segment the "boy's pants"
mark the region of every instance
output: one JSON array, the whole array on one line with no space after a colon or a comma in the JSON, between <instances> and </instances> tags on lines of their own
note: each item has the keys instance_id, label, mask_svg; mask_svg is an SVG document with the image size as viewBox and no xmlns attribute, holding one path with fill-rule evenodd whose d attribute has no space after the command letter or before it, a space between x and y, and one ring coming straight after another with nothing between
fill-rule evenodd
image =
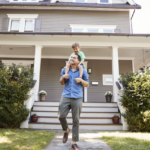
<instances>
[{"instance_id":1,"label":"boy's pants","mask_svg":"<svg viewBox=\"0 0 150 150\"><path fill-rule=\"evenodd\" d=\"M60 100L59 107L58 117L62 126L63 130L63 131L67 130L68 126L67 122L66 117L69 112L70 108L72 111L73 124L72 129L72 141L79 141L79 121L82 105L83 98L76 99L74 98L67 98L62 96Z\"/></svg>"}]
</instances>

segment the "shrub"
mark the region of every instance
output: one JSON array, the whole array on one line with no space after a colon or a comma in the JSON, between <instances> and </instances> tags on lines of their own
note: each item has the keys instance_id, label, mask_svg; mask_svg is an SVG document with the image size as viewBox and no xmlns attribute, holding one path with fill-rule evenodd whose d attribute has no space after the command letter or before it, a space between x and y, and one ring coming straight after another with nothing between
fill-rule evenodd
<instances>
[{"instance_id":1,"label":"shrub","mask_svg":"<svg viewBox=\"0 0 150 150\"><path fill-rule=\"evenodd\" d=\"M0 109L0 127L7 128L9 127L10 128L18 127L22 121L26 120L27 116L28 116L30 111L28 110L24 104L24 101L28 99L29 97L28 93L31 88L32 88L33 82L33 69L31 68L26 68L18 65L18 66L14 64L12 66L8 67L7 67L2 64L0 64Z\"/></svg>"},{"instance_id":2,"label":"shrub","mask_svg":"<svg viewBox=\"0 0 150 150\"><path fill-rule=\"evenodd\" d=\"M119 80L121 84L122 84L124 89L122 94L120 96L120 101L122 105L122 106L126 108L126 112L123 114L122 115L128 123L129 127L128 129L131 131L150 131L150 71L149 69L145 67L143 70L142 74L134 73L132 73L122 74Z\"/></svg>"}]
</instances>

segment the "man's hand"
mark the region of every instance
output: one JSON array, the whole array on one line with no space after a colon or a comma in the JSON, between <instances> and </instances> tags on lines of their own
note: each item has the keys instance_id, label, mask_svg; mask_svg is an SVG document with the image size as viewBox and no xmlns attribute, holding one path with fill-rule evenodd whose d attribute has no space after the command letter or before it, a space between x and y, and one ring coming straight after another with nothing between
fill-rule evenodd
<instances>
[{"instance_id":1,"label":"man's hand","mask_svg":"<svg viewBox=\"0 0 150 150\"><path fill-rule=\"evenodd\" d=\"M76 83L80 83L82 79L80 78L76 78L74 79Z\"/></svg>"},{"instance_id":2,"label":"man's hand","mask_svg":"<svg viewBox=\"0 0 150 150\"><path fill-rule=\"evenodd\" d=\"M64 79L69 79L70 75L68 74L66 74L61 77Z\"/></svg>"}]
</instances>

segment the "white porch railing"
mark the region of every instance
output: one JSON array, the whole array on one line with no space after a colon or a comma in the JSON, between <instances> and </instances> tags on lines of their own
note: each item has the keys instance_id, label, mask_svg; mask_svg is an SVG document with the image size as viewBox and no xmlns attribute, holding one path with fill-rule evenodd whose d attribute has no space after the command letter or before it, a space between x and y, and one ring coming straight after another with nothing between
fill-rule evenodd
<instances>
[{"instance_id":1,"label":"white porch railing","mask_svg":"<svg viewBox=\"0 0 150 150\"><path fill-rule=\"evenodd\" d=\"M125 109L126 110L122 105L121 107L121 102L119 102L119 98L120 96L118 94L117 102L120 112L121 113L125 113ZM123 125L123 130L126 131L127 131L128 126L127 121L126 123L123 116L121 116L121 122ZM123 90L119 90L119 94L122 94Z\"/></svg>"},{"instance_id":2,"label":"white porch railing","mask_svg":"<svg viewBox=\"0 0 150 150\"><path fill-rule=\"evenodd\" d=\"M26 100L24 103L26 106L27 109L31 110L34 103L34 86L35 86L35 82L32 89L28 92L28 94L30 96L28 100ZM20 124L20 128L28 128L28 123L30 119L30 114L28 115L27 119ZM36 81L35 81L36 82Z\"/></svg>"}]
</instances>

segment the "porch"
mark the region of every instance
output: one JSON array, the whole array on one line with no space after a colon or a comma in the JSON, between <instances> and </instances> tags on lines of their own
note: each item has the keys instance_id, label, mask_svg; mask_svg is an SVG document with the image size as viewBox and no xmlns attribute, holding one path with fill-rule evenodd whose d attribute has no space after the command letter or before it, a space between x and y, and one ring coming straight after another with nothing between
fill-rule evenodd
<instances>
[{"instance_id":1,"label":"porch","mask_svg":"<svg viewBox=\"0 0 150 150\"><path fill-rule=\"evenodd\" d=\"M112 35L111 36L106 34L100 35L101 34L93 35L75 35L57 35L33 34L0 34L0 43L1 47L0 52L0 59L4 64L9 65L11 61L15 63L21 63L26 66L27 65L34 65L34 74L35 72L34 80L37 80L34 90L34 96L33 100L37 102L39 101L38 94L39 90L46 90L48 94L46 101L49 102L59 102L61 94L63 90L63 86L59 85L59 81L61 68L65 66L65 63L72 52L71 47L72 43L79 42L81 46L81 51L83 51L87 57L86 61L87 65L86 69L91 68L93 73L89 74L90 86L84 89L84 103L82 104L90 103L89 105L101 103L101 105L105 103L105 99L104 95L106 91L113 91L113 100L117 105L117 110L119 107L119 111L113 110L110 116L105 116L109 111L110 108L105 105L106 111L102 117L106 117L110 119L114 113L121 112L125 111L119 106L118 97L118 89L115 83L119 79L119 74L128 72L132 71L136 71L145 64L145 65L149 63L150 54L149 51L150 44L149 43L149 37L142 36ZM112 75L113 79L112 85L104 85L103 80L103 75ZM38 111L35 106L35 111L43 112L43 108L40 108ZM89 118L91 112L87 113L88 115L82 117L87 117ZM93 85L92 82L97 82L99 85ZM101 113L99 110L93 117ZM122 118L121 123L126 126ZM53 110L50 106L48 109ZM102 105L98 107L102 109ZM47 113L49 116L51 115Z\"/></svg>"}]
</instances>

